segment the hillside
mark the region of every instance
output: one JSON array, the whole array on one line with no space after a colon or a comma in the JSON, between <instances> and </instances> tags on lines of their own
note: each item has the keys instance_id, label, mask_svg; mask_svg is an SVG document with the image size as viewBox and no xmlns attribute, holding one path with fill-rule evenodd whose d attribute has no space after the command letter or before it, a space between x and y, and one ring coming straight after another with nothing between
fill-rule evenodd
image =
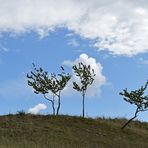
<instances>
[{"instance_id":1,"label":"hillside","mask_svg":"<svg viewBox=\"0 0 148 148\"><path fill-rule=\"evenodd\" d=\"M119 128L127 121L124 119L82 119L81 117L61 116L53 117L55 116L48 116L18 115L9 115L5 116L0 116L0 148L123 148L148 148L148 123L143 123L136 121L131 124L123 131Z\"/></svg>"}]
</instances>

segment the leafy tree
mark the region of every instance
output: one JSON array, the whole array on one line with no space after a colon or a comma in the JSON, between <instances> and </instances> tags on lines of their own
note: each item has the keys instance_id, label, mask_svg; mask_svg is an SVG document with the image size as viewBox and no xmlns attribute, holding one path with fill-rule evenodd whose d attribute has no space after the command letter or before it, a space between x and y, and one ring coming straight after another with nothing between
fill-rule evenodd
<instances>
[{"instance_id":1,"label":"leafy tree","mask_svg":"<svg viewBox=\"0 0 148 148\"><path fill-rule=\"evenodd\" d=\"M54 93L52 94L56 95L58 98L58 105L56 114L58 115L59 113L59 111L61 103L61 93L63 89L64 89L68 82L71 78L71 75L69 73L65 73L64 69L61 65L62 72L60 74L56 75L55 73L51 74L51 80L53 83L53 87L54 85L53 89L50 90Z\"/></svg>"},{"instance_id":2,"label":"leafy tree","mask_svg":"<svg viewBox=\"0 0 148 148\"><path fill-rule=\"evenodd\" d=\"M53 96L51 100L48 96L47 98L47 94L50 92L51 88L51 85L53 89L54 87L53 82L51 80L48 75L48 72L43 70L42 68L37 69L34 63L33 64L33 70L29 73L31 74L27 74L28 81L28 85L32 87L34 91L34 93L39 94L43 94L44 98L47 100L51 102L53 111L53 115L55 115L55 107L54 103L55 104L54 94L53 92Z\"/></svg>"},{"instance_id":3,"label":"leafy tree","mask_svg":"<svg viewBox=\"0 0 148 148\"><path fill-rule=\"evenodd\" d=\"M123 125L122 128L123 129L133 120L137 117L139 112L148 111L148 95L145 95L144 97L144 93L147 88L148 84L148 80L145 85L138 89L130 92L128 92L127 88L122 91L124 92L120 92L120 96L121 95L123 96L125 101L131 104L137 105L136 106L136 110L134 116Z\"/></svg>"},{"instance_id":4,"label":"leafy tree","mask_svg":"<svg viewBox=\"0 0 148 148\"><path fill-rule=\"evenodd\" d=\"M51 73L51 75L49 78L48 72L43 70L42 68L37 69L34 63L33 66L33 70L29 73L31 74L27 74L28 81L28 85L32 87L34 89L34 93L39 94L43 94L44 98L50 102L51 102L53 111L53 115L55 115L55 98L57 95L58 99L58 105L56 113L58 115L60 107L61 90L62 91L64 89L71 77L69 74L66 74L63 67L61 67L62 71L58 76L54 73ZM52 99L51 99L46 95L51 92L52 94Z\"/></svg>"},{"instance_id":5,"label":"leafy tree","mask_svg":"<svg viewBox=\"0 0 148 148\"><path fill-rule=\"evenodd\" d=\"M74 89L79 92L81 93L83 101L82 104L83 104L82 113L84 119L85 110L84 112L85 109L84 106L85 106L84 101L85 101L85 97L88 86L92 84L94 80L95 75L94 70L94 68L93 70L89 64L88 66L84 64L81 62L79 63L77 64L79 65L74 65L72 68L77 77L81 78L80 79L81 84L79 85L78 83L74 82L73 83L73 89Z\"/></svg>"}]
</instances>

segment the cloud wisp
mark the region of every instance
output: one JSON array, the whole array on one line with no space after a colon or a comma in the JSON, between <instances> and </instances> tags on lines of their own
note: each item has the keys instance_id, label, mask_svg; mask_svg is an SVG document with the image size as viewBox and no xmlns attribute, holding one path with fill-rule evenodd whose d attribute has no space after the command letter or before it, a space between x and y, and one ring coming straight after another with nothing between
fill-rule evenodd
<instances>
[{"instance_id":1,"label":"cloud wisp","mask_svg":"<svg viewBox=\"0 0 148 148\"><path fill-rule=\"evenodd\" d=\"M28 113L33 114L39 114L41 111L46 109L48 107L44 104L38 104L33 107L28 109Z\"/></svg>"},{"instance_id":2,"label":"cloud wisp","mask_svg":"<svg viewBox=\"0 0 148 148\"><path fill-rule=\"evenodd\" d=\"M101 64L96 62L96 59L91 57L90 56L89 58L87 54L82 54L74 61L65 61L64 60L63 65L65 65L70 67L81 62L87 65L90 65L92 69L94 69L96 75L94 79L94 81L92 85L88 87L87 94L89 96L99 96L101 91L101 87L106 84L106 77L104 76L102 72L103 68ZM80 84L80 80L76 75L75 77L74 71L72 75L71 83L69 83L65 90L65 93L69 93L72 94L73 90L72 85L72 81L76 81L79 85Z\"/></svg>"},{"instance_id":3,"label":"cloud wisp","mask_svg":"<svg viewBox=\"0 0 148 148\"><path fill-rule=\"evenodd\" d=\"M148 44L147 40L148 34L148 2L143 0L139 1L119 0L105 0L101 1L95 0L47 0L24 0L4 0L0 0L0 32L9 32L18 34L26 32L34 31L38 33L41 38L48 35L49 32L55 30L55 28L63 27L79 35L84 38L96 41L93 46L97 47L99 51L102 50L106 50L110 53L116 55L121 55L132 56L137 54L142 53L148 52Z\"/></svg>"}]
</instances>

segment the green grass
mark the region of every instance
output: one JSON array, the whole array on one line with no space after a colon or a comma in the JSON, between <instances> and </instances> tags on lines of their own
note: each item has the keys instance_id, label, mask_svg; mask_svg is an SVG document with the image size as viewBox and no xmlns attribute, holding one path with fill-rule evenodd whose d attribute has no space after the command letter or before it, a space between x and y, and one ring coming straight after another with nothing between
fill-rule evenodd
<instances>
[{"instance_id":1,"label":"green grass","mask_svg":"<svg viewBox=\"0 0 148 148\"><path fill-rule=\"evenodd\" d=\"M27 115L23 114L21 115L17 114L19 115L14 115L0 116L0 148L148 148L148 123L142 123L138 121L133 122L124 130L120 129L122 125L126 122L126 119L105 119L101 118L95 119L84 119L80 117L62 116L39 116Z\"/></svg>"}]
</instances>

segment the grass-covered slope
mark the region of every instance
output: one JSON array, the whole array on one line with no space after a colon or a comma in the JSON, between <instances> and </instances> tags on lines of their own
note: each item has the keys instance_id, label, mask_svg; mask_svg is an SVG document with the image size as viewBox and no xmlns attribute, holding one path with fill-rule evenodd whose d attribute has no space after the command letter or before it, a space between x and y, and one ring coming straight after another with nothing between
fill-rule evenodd
<instances>
[{"instance_id":1,"label":"grass-covered slope","mask_svg":"<svg viewBox=\"0 0 148 148\"><path fill-rule=\"evenodd\" d=\"M123 148L148 148L148 123L141 123L137 121L129 125L124 131L119 128L127 121L122 119L83 119L79 117L61 116L54 117L52 116L41 116L21 115L23 116L17 115L10 115L6 116L0 116L0 148Z\"/></svg>"}]
</instances>

